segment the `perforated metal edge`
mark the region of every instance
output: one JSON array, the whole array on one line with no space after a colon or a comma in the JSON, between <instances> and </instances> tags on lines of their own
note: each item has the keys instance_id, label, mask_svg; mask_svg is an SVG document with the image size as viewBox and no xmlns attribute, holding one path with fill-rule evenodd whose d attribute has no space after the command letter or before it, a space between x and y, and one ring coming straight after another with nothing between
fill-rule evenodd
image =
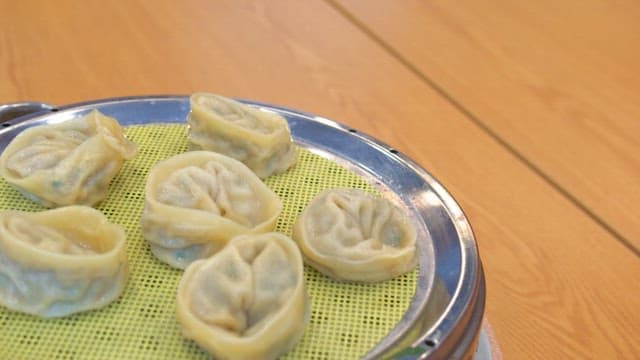
<instances>
[{"instance_id":1,"label":"perforated metal edge","mask_svg":"<svg viewBox=\"0 0 640 360\"><path fill-rule=\"evenodd\" d=\"M393 330L364 357L368 359L396 357L428 359L463 359L471 357L475 349L484 311L485 290L482 270L473 232L461 208L447 191L432 175L406 156L376 139L329 119L273 105L247 100L239 100L262 110L279 113L288 120L295 143L311 151L335 161L364 177L391 199L408 211L418 228L419 272L416 292L406 313ZM14 136L27 127L62 122L76 117L96 108L108 115L115 117L124 125L156 123L184 123L190 106L188 97L179 95L160 95L117 98L86 102L51 109L51 113L24 116L11 120L11 124L0 131L0 150L4 149Z\"/></svg>"}]
</instances>

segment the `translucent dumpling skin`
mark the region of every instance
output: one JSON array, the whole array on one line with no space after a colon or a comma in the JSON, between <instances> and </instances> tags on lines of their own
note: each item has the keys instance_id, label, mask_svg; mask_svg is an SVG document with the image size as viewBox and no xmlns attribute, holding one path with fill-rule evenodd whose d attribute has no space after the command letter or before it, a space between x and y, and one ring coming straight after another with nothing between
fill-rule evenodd
<instances>
[{"instance_id":1,"label":"translucent dumpling skin","mask_svg":"<svg viewBox=\"0 0 640 360\"><path fill-rule=\"evenodd\" d=\"M31 200L38 202L47 207L53 207L69 205L95 205L107 195L109 184L121 168L125 160L133 158L137 151L136 145L125 138L122 128L116 119L104 115L95 110L87 115L57 124L37 126L24 130L9 144L0 157L0 173L7 182L13 185Z\"/></svg>"},{"instance_id":2,"label":"translucent dumpling skin","mask_svg":"<svg viewBox=\"0 0 640 360\"><path fill-rule=\"evenodd\" d=\"M297 154L291 138L290 131L286 120L278 114L265 112L225 97L207 93L196 93L191 96L191 110L187 120L189 124L189 139L194 148L218 152L236 159L244 163L261 178L265 178L273 174L283 172L296 162Z\"/></svg>"},{"instance_id":3,"label":"translucent dumpling skin","mask_svg":"<svg viewBox=\"0 0 640 360\"><path fill-rule=\"evenodd\" d=\"M210 258L196 261L186 269L178 287L177 304L177 316L185 337L193 340L217 359L274 359L290 350L300 339L309 317L309 305L304 283L302 256L292 239L278 233L257 234L236 237L221 251Z\"/></svg>"},{"instance_id":4,"label":"translucent dumpling skin","mask_svg":"<svg viewBox=\"0 0 640 360\"><path fill-rule=\"evenodd\" d=\"M150 244L152 252L161 260L176 268L184 268L192 261L209 256L218 251L233 237L241 234L270 232L274 229L282 208L281 199L261 181L253 172L240 162L224 155L208 151L193 151L174 156L155 165L149 173L145 193L145 206L141 221L144 236Z\"/></svg>"},{"instance_id":5,"label":"translucent dumpling skin","mask_svg":"<svg viewBox=\"0 0 640 360\"><path fill-rule=\"evenodd\" d=\"M313 199L297 219L293 229L293 237L298 244L307 263L323 273L338 280L373 282L387 280L411 270L417 264L416 247L416 230L402 211L386 199L377 197L358 189L332 189L322 192Z\"/></svg>"},{"instance_id":6,"label":"translucent dumpling skin","mask_svg":"<svg viewBox=\"0 0 640 360\"><path fill-rule=\"evenodd\" d=\"M105 216L95 209L85 206L69 206L35 213L12 211L0 211L0 304L12 310L44 317L58 317L105 306L119 297L125 288L128 276L128 268L125 250L125 232L120 226L108 222Z\"/></svg>"}]
</instances>

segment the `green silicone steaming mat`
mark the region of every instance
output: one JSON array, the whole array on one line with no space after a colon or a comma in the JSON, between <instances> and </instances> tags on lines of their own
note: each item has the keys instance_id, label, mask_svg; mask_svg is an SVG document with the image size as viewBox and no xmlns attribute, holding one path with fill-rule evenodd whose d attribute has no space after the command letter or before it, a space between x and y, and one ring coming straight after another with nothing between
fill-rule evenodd
<instances>
[{"instance_id":1,"label":"green silicone steaming mat","mask_svg":"<svg viewBox=\"0 0 640 360\"><path fill-rule=\"evenodd\" d=\"M182 272L156 260L142 236L139 223L144 201L144 188L148 171L158 161L188 150L186 125L182 124L131 126L126 129L127 136L139 146L138 156L127 162L112 183L108 197L97 207L113 222L126 228L130 277L126 290L120 299L104 308L57 319L42 319L0 308L0 359L199 359L208 357L196 344L182 337L175 315L175 294ZM354 359L362 356L390 332L406 311L414 294L417 281L417 270L386 282L375 284L361 284L336 282L305 265L305 280L311 304L311 317L302 339L284 358L289 359ZM378 191L363 178L341 166L301 148L297 164L285 173L268 178L265 182L281 197L284 207L276 229L290 236L292 224L305 206L317 193L326 188L342 187L359 188L374 192ZM0 183L0 209L39 211L45 209L27 200L3 180Z\"/></svg>"}]
</instances>

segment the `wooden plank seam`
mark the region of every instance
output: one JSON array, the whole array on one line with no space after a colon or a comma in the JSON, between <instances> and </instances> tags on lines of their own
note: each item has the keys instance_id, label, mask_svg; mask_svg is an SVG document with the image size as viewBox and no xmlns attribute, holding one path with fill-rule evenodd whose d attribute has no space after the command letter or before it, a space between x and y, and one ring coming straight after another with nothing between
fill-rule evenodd
<instances>
[{"instance_id":1,"label":"wooden plank seam","mask_svg":"<svg viewBox=\"0 0 640 360\"><path fill-rule=\"evenodd\" d=\"M410 61L403 56L391 45L385 41L350 12L334 0L324 0L334 9L362 32L423 82L433 89L455 108L462 113L465 117L534 173L541 178L564 197L612 236L621 244L636 256L640 258L640 248L636 247L631 241L606 221L600 217L568 190L563 187L548 174L520 152L517 148L497 134L494 130L432 79L420 70Z\"/></svg>"}]
</instances>

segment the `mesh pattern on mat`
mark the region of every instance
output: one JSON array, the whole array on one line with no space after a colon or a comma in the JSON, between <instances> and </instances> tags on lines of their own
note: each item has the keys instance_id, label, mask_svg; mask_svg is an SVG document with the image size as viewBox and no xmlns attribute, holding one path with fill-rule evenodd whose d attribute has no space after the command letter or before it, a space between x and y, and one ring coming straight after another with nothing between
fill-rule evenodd
<instances>
[{"instance_id":1,"label":"mesh pattern on mat","mask_svg":"<svg viewBox=\"0 0 640 360\"><path fill-rule=\"evenodd\" d=\"M140 146L137 158L127 162L118 176L112 182L109 195L98 207L111 221L125 227L127 234L127 251L130 267L130 279L122 298L104 308L59 319L41 319L0 308L0 359L134 359L199 359L208 357L196 344L182 338L175 314L175 294L182 272L155 260L141 234L139 222L143 207L146 173L156 162L187 150L186 126L181 124L134 126L127 128L127 136ZM372 285L341 283L335 282L305 265L305 279L311 303L311 317L302 339L284 358L291 359L351 359L361 357L384 337L402 317L414 293L417 280L417 270L387 282ZM359 176L336 164L300 148L298 163L287 172L267 179L266 183L282 198L284 207L276 229L290 236L293 222L312 197L323 189L335 187L351 187L377 191ZM12 209L37 211L45 209L27 200L2 180L0 184L0 209Z\"/></svg>"}]
</instances>

